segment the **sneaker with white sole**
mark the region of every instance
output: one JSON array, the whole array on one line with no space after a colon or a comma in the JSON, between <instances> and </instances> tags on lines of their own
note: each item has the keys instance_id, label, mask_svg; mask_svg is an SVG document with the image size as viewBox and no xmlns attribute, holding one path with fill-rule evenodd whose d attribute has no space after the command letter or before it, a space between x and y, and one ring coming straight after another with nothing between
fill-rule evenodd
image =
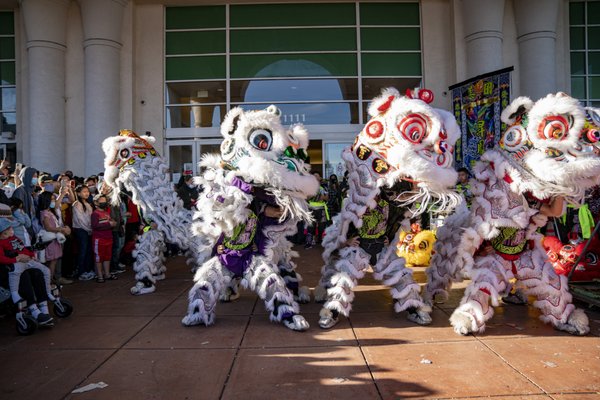
<instances>
[{"instance_id":1,"label":"sneaker with white sole","mask_svg":"<svg viewBox=\"0 0 600 400\"><path fill-rule=\"evenodd\" d=\"M52 317L48 314L42 313L40 313L37 318L37 321L38 325L43 326L52 326L54 325L54 321Z\"/></svg>"}]
</instances>

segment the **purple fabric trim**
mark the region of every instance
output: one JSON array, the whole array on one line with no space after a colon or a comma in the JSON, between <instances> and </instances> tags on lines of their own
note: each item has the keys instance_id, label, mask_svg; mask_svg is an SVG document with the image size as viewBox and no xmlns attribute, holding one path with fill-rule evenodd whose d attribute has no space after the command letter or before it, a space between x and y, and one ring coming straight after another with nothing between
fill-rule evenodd
<instances>
[{"instance_id":1,"label":"purple fabric trim","mask_svg":"<svg viewBox=\"0 0 600 400\"><path fill-rule=\"evenodd\" d=\"M253 186L243 181L242 179L238 177L234 177L232 180L231 185L236 187L243 191L243 192L248 194L252 192Z\"/></svg>"}]
</instances>

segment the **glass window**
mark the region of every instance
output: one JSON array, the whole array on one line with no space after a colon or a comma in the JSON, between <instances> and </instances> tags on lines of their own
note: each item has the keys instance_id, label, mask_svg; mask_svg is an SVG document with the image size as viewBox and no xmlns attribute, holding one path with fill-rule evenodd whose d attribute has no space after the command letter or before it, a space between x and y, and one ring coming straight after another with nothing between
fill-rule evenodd
<instances>
[{"instance_id":1,"label":"glass window","mask_svg":"<svg viewBox=\"0 0 600 400\"><path fill-rule=\"evenodd\" d=\"M226 103L226 81L198 81L196 82L175 82L167 83L166 87L166 104L183 104L188 103L192 100L202 103Z\"/></svg>"},{"instance_id":2,"label":"glass window","mask_svg":"<svg viewBox=\"0 0 600 400\"><path fill-rule=\"evenodd\" d=\"M166 128L202 128L219 127L226 112L226 104L214 105L208 105L191 101L189 106L167 106Z\"/></svg>"},{"instance_id":3,"label":"glass window","mask_svg":"<svg viewBox=\"0 0 600 400\"><path fill-rule=\"evenodd\" d=\"M16 110L16 87L9 87L7 88L3 88L0 90L1 94L0 102L0 110Z\"/></svg>"},{"instance_id":4,"label":"glass window","mask_svg":"<svg viewBox=\"0 0 600 400\"><path fill-rule=\"evenodd\" d=\"M362 92L364 100L371 100L381 94L382 89L390 87L396 88L401 94L405 93L407 89L412 89L421 86L421 78L366 78L362 80L363 88Z\"/></svg>"},{"instance_id":5,"label":"glass window","mask_svg":"<svg viewBox=\"0 0 600 400\"><path fill-rule=\"evenodd\" d=\"M274 103L282 111L281 119L283 124L302 123L307 125L318 124L358 124L358 103L314 103L296 104ZM239 106L246 110L256 110L265 109L270 104L244 104Z\"/></svg>"},{"instance_id":6,"label":"glass window","mask_svg":"<svg viewBox=\"0 0 600 400\"><path fill-rule=\"evenodd\" d=\"M200 158L205 154L220 154L220 144L202 144L199 146L199 150Z\"/></svg>"},{"instance_id":7,"label":"glass window","mask_svg":"<svg viewBox=\"0 0 600 400\"><path fill-rule=\"evenodd\" d=\"M225 30L219 30L217 31L195 31L173 32L166 32L166 55L192 54L225 53L226 49L225 42Z\"/></svg>"},{"instance_id":8,"label":"glass window","mask_svg":"<svg viewBox=\"0 0 600 400\"><path fill-rule=\"evenodd\" d=\"M569 15L570 25L582 25L585 23L584 12L584 3L578 2L569 2Z\"/></svg>"},{"instance_id":9,"label":"glass window","mask_svg":"<svg viewBox=\"0 0 600 400\"><path fill-rule=\"evenodd\" d=\"M361 55L363 76L420 76L421 74L421 53L366 53Z\"/></svg>"},{"instance_id":10,"label":"glass window","mask_svg":"<svg viewBox=\"0 0 600 400\"><path fill-rule=\"evenodd\" d=\"M166 7L166 29L183 29L206 28L217 28L226 26L225 17L225 6L197 6L193 7Z\"/></svg>"},{"instance_id":11,"label":"glass window","mask_svg":"<svg viewBox=\"0 0 600 400\"><path fill-rule=\"evenodd\" d=\"M586 92L585 77L571 77L571 95L576 98L580 99L584 99L588 96L586 96Z\"/></svg>"},{"instance_id":12,"label":"glass window","mask_svg":"<svg viewBox=\"0 0 600 400\"><path fill-rule=\"evenodd\" d=\"M15 52L14 37L0 37L0 59L14 59L15 57Z\"/></svg>"},{"instance_id":13,"label":"glass window","mask_svg":"<svg viewBox=\"0 0 600 400\"><path fill-rule=\"evenodd\" d=\"M570 49L573 50L581 50L585 49L585 43L584 36L585 28L575 27L571 27L570 32Z\"/></svg>"},{"instance_id":14,"label":"glass window","mask_svg":"<svg viewBox=\"0 0 600 400\"><path fill-rule=\"evenodd\" d=\"M587 30L588 49L591 50L591 49L600 50L600 27L588 27Z\"/></svg>"},{"instance_id":15,"label":"glass window","mask_svg":"<svg viewBox=\"0 0 600 400\"><path fill-rule=\"evenodd\" d=\"M1 125L1 132L11 132L16 135L16 113L14 112L2 112L4 113L0 113Z\"/></svg>"},{"instance_id":16,"label":"glass window","mask_svg":"<svg viewBox=\"0 0 600 400\"><path fill-rule=\"evenodd\" d=\"M245 52L273 52L296 51L333 51L356 50L356 32L354 28L313 28L309 29L270 29L248 30L232 30L230 34L231 40L231 44L230 49L232 53Z\"/></svg>"},{"instance_id":17,"label":"glass window","mask_svg":"<svg viewBox=\"0 0 600 400\"><path fill-rule=\"evenodd\" d=\"M590 24L600 24L600 2L594 1L592 2L587 2L587 23Z\"/></svg>"},{"instance_id":18,"label":"glass window","mask_svg":"<svg viewBox=\"0 0 600 400\"><path fill-rule=\"evenodd\" d=\"M14 17L13 12L0 12L0 35L14 35Z\"/></svg>"},{"instance_id":19,"label":"glass window","mask_svg":"<svg viewBox=\"0 0 600 400\"><path fill-rule=\"evenodd\" d=\"M231 101L236 103L245 102L267 102L272 101L276 102L295 101L351 100L358 100L358 79L341 79L292 79L270 80L235 80L231 82Z\"/></svg>"},{"instance_id":20,"label":"glass window","mask_svg":"<svg viewBox=\"0 0 600 400\"><path fill-rule=\"evenodd\" d=\"M570 56L571 62L571 74L576 75L582 75L586 73L585 68L585 52L571 52Z\"/></svg>"},{"instance_id":21,"label":"glass window","mask_svg":"<svg viewBox=\"0 0 600 400\"><path fill-rule=\"evenodd\" d=\"M600 52L594 52L590 51L588 54L588 69L590 74L599 74L600 76ZM572 71L573 75L574 74L576 73Z\"/></svg>"},{"instance_id":22,"label":"glass window","mask_svg":"<svg viewBox=\"0 0 600 400\"><path fill-rule=\"evenodd\" d=\"M335 76L352 76L357 75L356 58L356 54L284 54L262 55L247 55L231 56L231 78L270 77Z\"/></svg>"},{"instance_id":23,"label":"glass window","mask_svg":"<svg viewBox=\"0 0 600 400\"><path fill-rule=\"evenodd\" d=\"M15 79L15 62L0 62L0 84L5 85L15 85L16 80Z\"/></svg>"},{"instance_id":24,"label":"glass window","mask_svg":"<svg viewBox=\"0 0 600 400\"><path fill-rule=\"evenodd\" d=\"M600 99L600 76L598 77L588 77L589 97L591 99Z\"/></svg>"},{"instance_id":25,"label":"glass window","mask_svg":"<svg viewBox=\"0 0 600 400\"><path fill-rule=\"evenodd\" d=\"M194 57L171 57L166 59L166 80L180 80L203 79L225 79L225 56L196 56Z\"/></svg>"},{"instance_id":26,"label":"glass window","mask_svg":"<svg viewBox=\"0 0 600 400\"><path fill-rule=\"evenodd\" d=\"M264 4L242 5L232 5L230 8L230 19L231 27L286 26L312 26L335 25L356 25L355 8L354 3L339 4L325 4L313 3L311 4Z\"/></svg>"},{"instance_id":27,"label":"glass window","mask_svg":"<svg viewBox=\"0 0 600 400\"><path fill-rule=\"evenodd\" d=\"M420 25L419 6L418 2L412 3L360 3L360 23L363 25Z\"/></svg>"},{"instance_id":28,"label":"glass window","mask_svg":"<svg viewBox=\"0 0 600 400\"><path fill-rule=\"evenodd\" d=\"M361 28L361 46L362 50L421 50L420 37L420 30L417 26L416 28Z\"/></svg>"}]
</instances>

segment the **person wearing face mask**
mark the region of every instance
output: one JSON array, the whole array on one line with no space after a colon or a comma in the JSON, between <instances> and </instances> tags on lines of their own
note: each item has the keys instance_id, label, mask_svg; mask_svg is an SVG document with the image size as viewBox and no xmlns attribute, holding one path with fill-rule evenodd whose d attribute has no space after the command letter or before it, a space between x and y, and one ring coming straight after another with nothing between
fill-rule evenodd
<instances>
[{"instance_id":1,"label":"person wearing face mask","mask_svg":"<svg viewBox=\"0 0 600 400\"><path fill-rule=\"evenodd\" d=\"M43 191L54 193L56 185L53 179L50 175L44 174L39 177L39 178L38 182Z\"/></svg>"},{"instance_id":2,"label":"person wearing face mask","mask_svg":"<svg viewBox=\"0 0 600 400\"><path fill-rule=\"evenodd\" d=\"M198 198L199 192L197 187L198 186L194 184L192 175L183 175L180 180L178 186L177 193L183 202L184 208L191 210L195 204Z\"/></svg>"},{"instance_id":3,"label":"person wearing face mask","mask_svg":"<svg viewBox=\"0 0 600 400\"><path fill-rule=\"evenodd\" d=\"M29 167L23 167L19 172L18 176L20 184L15 189L12 196L22 201L23 205L23 210L32 220L36 215L36 211L33 196L34 189L38 184L38 172L35 168ZM33 239L35 237L35 233L32 227L28 228L28 232Z\"/></svg>"},{"instance_id":4,"label":"person wearing face mask","mask_svg":"<svg viewBox=\"0 0 600 400\"><path fill-rule=\"evenodd\" d=\"M94 251L94 258L98 283L103 283L107 280L112 280L117 279L116 275L110 273L110 264L112 257L112 248L113 238L112 229L118 224L111 216L107 196L103 194L97 194L94 198L94 203L97 208L93 212L91 216L92 238L92 247Z\"/></svg>"},{"instance_id":5,"label":"person wearing face mask","mask_svg":"<svg viewBox=\"0 0 600 400\"><path fill-rule=\"evenodd\" d=\"M57 204L60 204L53 192L44 191L38 195L38 219L45 231L55 233L61 233L65 236L70 235L71 231L69 227L64 226ZM55 238L47 246L45 250L46 265L50 268L52 277L60 284L70 284L74 282L61 276L61 272L57 265L63 254L62 244Z\"/></svg>"}]
</instances>

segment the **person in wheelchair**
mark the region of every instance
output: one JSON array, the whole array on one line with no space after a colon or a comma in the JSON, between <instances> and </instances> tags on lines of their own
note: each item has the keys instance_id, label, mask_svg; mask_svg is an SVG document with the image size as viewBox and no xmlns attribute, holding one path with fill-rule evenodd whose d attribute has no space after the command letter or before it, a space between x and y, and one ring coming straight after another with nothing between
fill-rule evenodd
<instances>
[{"instance_id":1,"label":"person in wheelchair","mask_svg":"<svg viewBox=\"0 0 600 400\"><path fill-rule=\"evenodd\" d=\"M21 274L19 284L18 292L21 298L20 302L15 304L17 313L17 321L19 318L18 313L28 312L34 318L38 325L48 327L54 326L54 319L49 315L48 304L48 296L46 290L43 273L36 269L27 269ZM5 265L0 265L0 288L8 287L9 266ZM24 326L23 330L27 330L26 322L23 322ZM19 332L23 334L26 332Z\"/></svg>"},{"instance_id":2,"label":"person in wheelchair","mask_svg":"<svg viewBox=\"0 0 600 400\"><path fill-rule=\"evenodd\" d=\"M50 271L46 266L35 260L34 252L26 247L20 239L15 237L11 219L4 217L0 217L0 265L4 265L8 270L8 282L9 290L13 301L16 305L22 300L19 292L20 280L23 272L29 269L38 269L43 275L46 292L46 299L40 302L29 303L30 310L39 325L47 325L52 323L52 319L49 314L48 307L48 299L54 301L55 299L52 293Z\"/></svg>"}]
</instances>

